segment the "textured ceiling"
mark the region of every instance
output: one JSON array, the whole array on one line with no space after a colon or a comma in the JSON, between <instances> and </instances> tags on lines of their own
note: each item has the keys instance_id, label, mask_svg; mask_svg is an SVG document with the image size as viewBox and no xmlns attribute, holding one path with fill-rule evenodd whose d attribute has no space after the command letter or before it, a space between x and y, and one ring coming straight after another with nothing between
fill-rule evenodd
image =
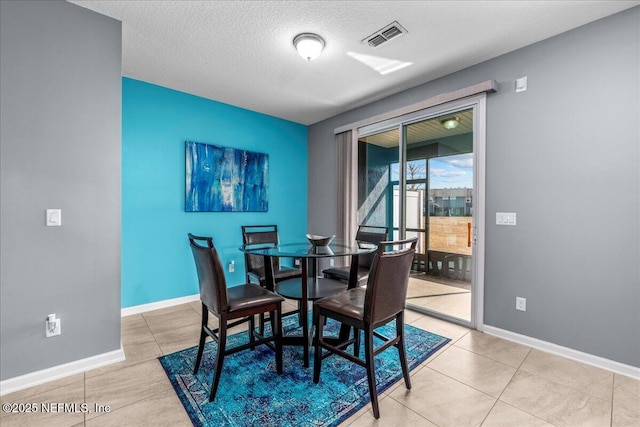
<instances>
[{"instance_id":1,"label":"textured ceiling","mask_svg":"<svg viewBox=\"0 0 640 427\"><path fill-rule=\"evenodd\" d=\"M71 2L119 20L123 22L123 75L211 99L305 124L311 124L356 107L467 67L639 4L640 1L295 1L75 1ZM318 59L308 62L298 56L292 44L293 37L302 32L315 32L326 40L325 50ZM397 21L409 32L375 49L360 41L393 21ZM384 76L371 67L389 60L412 64Z\"/></svg>"}]
</instances>

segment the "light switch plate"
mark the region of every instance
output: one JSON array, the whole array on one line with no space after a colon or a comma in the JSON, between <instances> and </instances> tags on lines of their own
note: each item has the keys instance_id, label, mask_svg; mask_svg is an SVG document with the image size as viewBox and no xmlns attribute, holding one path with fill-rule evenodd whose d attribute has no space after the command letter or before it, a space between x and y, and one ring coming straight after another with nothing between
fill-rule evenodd
<instances>
[{"instance_id":1,"label":"light switch plate","mask_svg":"<svg viewBox=\"0 0 640 427\"><path fill-rule=\"evenodd\" d=\"M515 226L516 224L516 217L517 217L516 213L497 212L496 215L496 225L508 225Z\"/></svg>"},{"instance_id":2,"label":"light switch plate","mask_svg":"<svg viewBox=\"0 0 640 427\"><path fill-rule=\"evenodd\" d=\"M46 209L46 226L61 226L61 209Z\"/></svg>"}]
</instances>

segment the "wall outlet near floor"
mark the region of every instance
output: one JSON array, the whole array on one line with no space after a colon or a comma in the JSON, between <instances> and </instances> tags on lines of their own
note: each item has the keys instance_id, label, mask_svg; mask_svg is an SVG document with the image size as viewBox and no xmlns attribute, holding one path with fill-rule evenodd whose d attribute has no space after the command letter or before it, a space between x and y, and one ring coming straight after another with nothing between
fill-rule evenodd
<instances>
[{"instance_id":1,"label":"wall outlet near floor","mask_svg":"<svg viewBox=\"0 0 640 427\"><path fill-rule=\"evenodd\" d=\"M233 260L229 262L228 267L229 272L232 273L235 271L235 261Z\"/></svg>"},{"instance_id":2,"label":"wall outlet near floor","mask_svg":"<svg viewBox=\"0 0 640 427\"><path fill-rule=\"evenodd\" d=\"M516 297L516 310L521 311L526 311L526 298L520 297Z\"/></svg>"}]
</instances>

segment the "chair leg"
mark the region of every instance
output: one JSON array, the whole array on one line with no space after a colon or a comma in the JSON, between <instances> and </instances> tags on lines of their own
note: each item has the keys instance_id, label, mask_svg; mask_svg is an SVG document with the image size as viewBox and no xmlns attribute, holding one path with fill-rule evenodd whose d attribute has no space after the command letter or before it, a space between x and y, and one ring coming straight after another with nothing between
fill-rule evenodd
<instances>
[{"instance_id":1,"label":"chair leg","mask_svg":"<svg viewBox=\"0 0 640 427\"><path fill-rule=\"evenodd\" d=\"M274 313L275 312L269 312L269 320L271 328L271 333L274 337L275 336L276 326L277 328L276 319ZM280 308L279 318L280 320L277 322L281 324L281 317L282 312Z\"/></svg>"},{"instance_id":2,"label":"chair leg","mask_svg":"<svg viewBox=\"0 0 640 427\"><path fill-rule=\"evenodd\" d=\"M252 345L255 341L255 317L256 316L253 315L249 316L248 327L249 338L249 342L252 346L250 348L252 351L256 348Z\"/></svg>"},{"instance_id":3,"label":"chair leg","mask_svg":"<svg viewBox=\"0 0 640 427\"><path fill-rule=\"evenodd\" d=\"M408 369L407 364L405 346L404 333L403 322L403 312L400 312L396 318L396 332L400 339L397 345L402 370L405 383L407 389L411 389L411 383Z\"/></svg>"},{"instance_id":4,"label":"chair leg","mask_svg":"<svg viewBox=\"0 0 640 427\"><path fill-rule=\"evenodd\" d=\"M323 327L325 316L321 315L318 311L314 310L313 317L314 315L313 323L316 329L316 335L314 339L314 364L313 383L319 383L322 357L321 359L322 348L320 346L320 342L322 342L323 336Z\"/></svg>"},{"instance_id":5,"label":"chair leg","mask_svg":"<svg viewBox=\"0 0 640 427\"><path fill-rule=\"evenodd\" d=\"M226 325L227 321L226 316L220 316L220 322L218 348L215 363L215 370L210 393L209 400L210 402L214 400L218 387L224 359L226 346L227 330Z\"/></svg>"},{"instance_id":6,"label":"chair leg","mask_svg":"<svg viewBox=\"0 0 640 427\"><path fill-rule=\"evenodd\" d=\"M265 318L264 313L260 313L259 316L259 334L260 336L264 336L264 328Z\"/></svg>"},{"instance_id":7,"label":"chair leg","mask_svg":"<svg viewBox=\"0 0 640 427\"><path fill-rule=\"evenodd\" d=\"M374 351L373 344L373 327L370 325L366 325L364 330L365 338L365 364L367 373L367 377L371 401L374 416L377 420L380 417L376 384L375 373L375 368L373 356Z\"/></svg>"},{"instance_id":8,"label":"chair leg","mask_svg":"<svg viewBox=\"0 0 640 427\"><path fill-rule=\"evenodd\" d=\"M354 355L355 357L359 357L360 346L361 342L360 337L360 330L354 327L353 329L354 333Z\"/></svg>"},{"instance_id":9,"label":"chair leg","mask_svg":"<svg viewBox=\"0 0 640 427\"><path fill-rule=\"evenodd\" d=\"M204 329L208 322L208 311L207 307L203 303L201 308L202 312L201 319L201 329L200 333L199 346L196 360L194 368L194 375L198 373L198 372L202 357L206 338L207 335Z\"/></svg>"},{"instance_id":10,"label":"chair leg","mask_svg":"<svg viewBox=\"0 0 640 427\"><path fill-rule=\"evenodd\" d=\"M283 336L281 318L282 312L282 308L281 303L278 303L276 311L270 313L272 320L272 329L275 342L276 356L276 365L278 375L282 374L283 369L282 340L282 334Z\"/></svg>"}]
</instances>

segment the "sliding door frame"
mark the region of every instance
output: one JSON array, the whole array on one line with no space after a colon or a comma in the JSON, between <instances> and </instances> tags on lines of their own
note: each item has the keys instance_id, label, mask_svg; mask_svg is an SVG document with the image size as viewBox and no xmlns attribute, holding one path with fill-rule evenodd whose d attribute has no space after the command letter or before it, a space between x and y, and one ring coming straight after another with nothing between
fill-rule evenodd
<instances>
[{"instance_id":1,"label":"sliding door frame","mask_svg":"<svg viewBox=\"0 0 640 427\"><path fill-rule=\"evenodd\" d=\"M458 91L436 97L418 104L414 104L415 110L411 110L411 106L395 111L398 115L393 112L336 129L336 133L342 132L348 129L352 130L352 140L389 130L397 127L399 131L399 161L402 166L406 153L404 126L416 122L421 121L466 109L473 109L474 188L472 193L474 202L473 225L472 290L471 315L470 322L432 312L428 314L482 331L484 315L484 281L486 205L485 200L486 172L486 93L495 91L495 81L489 81L471 88L481 86L486 89L464 98L444 100L439 98L450 98ZM404 212L406 208L404 198L400 198L399 215L400 236L404 238L405 224ZM399 170L399 187L402 191L406 190L406 170L402 167ZM351 178L357 180L357 174L352 174ZM441 102L433 101L438 97Z\"/></svg>"}]
</instances>

